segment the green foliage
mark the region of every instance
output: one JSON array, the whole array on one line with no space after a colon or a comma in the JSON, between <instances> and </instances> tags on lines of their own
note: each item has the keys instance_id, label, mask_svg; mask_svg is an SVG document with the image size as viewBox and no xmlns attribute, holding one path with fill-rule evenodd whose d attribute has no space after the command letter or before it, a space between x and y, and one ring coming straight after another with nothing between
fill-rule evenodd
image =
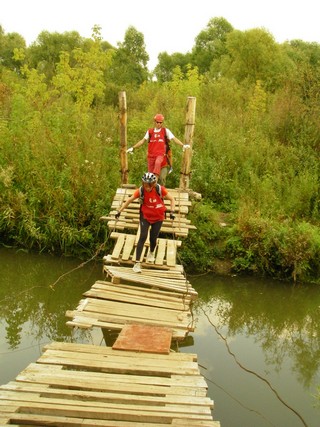
<instances>
[{"instance_id":1,"label":"green foliage","mask_svg":"<svg viewBox=\"0 0 320 427\"><path fill-rule=\"evenodd\" d=\"M133 86L133 87L137 87L149 78L149 73L147 67L147 63L149 59L149 55L147 54L143 34L139 32L132 26L127 29L125 35L125 39L123 43L119 43L118 49L115 51L112 63L106 73L107 78L120 85L122 85L122 89Z\"/></svg>"},{"instance_id":2,"label":"green foliage","mask_svg":"<svg viewBox=\"0 0 320 427\"><path fill-rule=\"evenodd\" d=\"M211 18L205 30L202 30L195 39L195 44L192 50L192 64L197 66L202 74L209 71L212 61L221 57L226 53L226 45L227 35L233 31L233 27L228 21L221 17L219 18Z\"/></svg>"},{"instance_id":3,"label":"green foliage","mask_svg":"<svg viewBox=\"0 0 320 427\"><path fill-rule=\"evenodd\" d=\"M196 120L192 148L190 187L202 195L203 201L192 207L190 218L198 230L192 231L182 248L182 256L188 265L201 271L215 269L215 259L226 260L232 257L236 271L250 271L298 281L317 281L319 276L319 143L320 139L319 116L319 45L296 41L279 45L268 32L259 28L243 32L233 29L227 21L218 18L209 22L207 29L200 33L191 54L162 54L159 61L159 81L151 81L146 65L148 60L143 35L130 26L123 42L116 48L101 40L100 27L94 26L92 39L81 39L74 33L61 35L42 33L38 46L26 49L18 44L13 50L15 64L22 64L19 70L2 64L0 72L0 234L3 242L30 249L85 256L100 246L104 239L106 230L99 217L108 213L115 190L120 182L118 92L126 88L128 103L128 146L135 144L153 123L154 114L160 112L165 115L165 125L182 141L185 129L185 107L188 96L196 97ZM129 157L129 180L138 184L146 167L146 144ZM168 187L179 187L182 150L173 143L173 172L168 178ZM234 219L235 225L222 226L224 214ZM0 54L6 40L6 35L0 31Z\"/></svg>"},{"instance_id":4,"label":"green foliage","mask_svg":"<svg viewBox=\"0 0 320 427\"><path fill-rule=\"evenodd\" d=\"M7 35L0 25L0 61L1 65L9 69L14 70L19 69L22 63L21 58L15 58L14 53L15 49L25 49L26 43L23 37L17 33L8 33Z\"/></svg>"},{"instance_id":5,"label":"green foliage","mask_svg":"<svg viewBox=\"0 0 320 427\"><path fill-rule=\"evenodd\" d=\"M49 81L56 74L56 66L59 62L59 58L62 52L70 55L73 50L83 47L84 40L77 31L65 32L61 34L56 32L50 33L47 31L42 31L38 36L36 41L27 49L27 59L28 67L37 69L44 74Z\"/></svg>"},{"instance_id":6,"label":"green foliage","mask_svg":"<svg viewBox=\"0 0 320 427\"><path fill-rule=\"evenodd\" d=\"M234 260L234 267L237 271L258 272L282 279L292 279L295 281L318 281L320 270L319 253L320 255L320 237L319 228L304 222L297 223L289 220L281 222L262 218L259 214L254 214L248 209L244 209L239 217L231 237L227 241L227 246L228 252Z\"/></svg>"},{"instance_id":7,"label":"green foliage","mask_svg":"<svg viewBox=\"0 0 320 427\"><path fill-rule=\"evenodd\" d=\"M189 216L192 223L196 224L197 230L193 231L190 231L187 245L182 245L181 253L182 255L183 264L188 266L188 270L202 272L215 270L215 259L224 259L226 255L224 244L225 239L228 235L228 228L224 227L225 223L222 223L221 213L213 210L210 206L203 202L193 203L193 205Z\"/></svg>"},{"instance_id":8,"label":"green foliage","mask_svg":"<svg viewBox=\"0 0 320 427\"><path fill-rule=\"evenodd\" d=\"M178 67L182 70L183 73L187 73L188 67L191 63L191 56L189 53L185 54L178 53L174 53L170 55L166 52L163 52L158 55L158 63L154 70L154 73L156 77L158 82L162 83L170 81L173 79L173 74L174 70Z\"/></svg>"}]
</instances>

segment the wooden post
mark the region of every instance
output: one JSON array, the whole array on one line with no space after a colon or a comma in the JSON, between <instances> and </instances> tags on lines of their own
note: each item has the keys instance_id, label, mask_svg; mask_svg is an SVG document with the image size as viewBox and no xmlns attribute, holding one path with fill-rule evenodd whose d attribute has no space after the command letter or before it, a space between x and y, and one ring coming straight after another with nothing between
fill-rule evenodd
<instances>
[{"instance_id":1,"label":"wooden post","mask_svg":"<svg viewBox=\"0 0 320 427\"><path fill-rule=\"evenodd\" d=\"M185 134L184 143L190 145L190 148L185 150L183 155L180 176L180 183L179 187L184 190L189 188L190 176L190 172L192 153L192 147L194 130L195 122L195 117L196 97L188 97L186 109L186 117Z\"/></svg>"},{"instance_id":2,"label":"wooden post","mask_svg":"<svg viewBox=\"0 0 320 427\"><path fill-rule=\"evenodd\" d=\"M119 112L120 128L120 150L121 172L121 184L128 184L128 159L126 149L127 151L127 111L126 92L122 90L119 94L119 108L120 114Z\"/></svg>"}]
</instances>

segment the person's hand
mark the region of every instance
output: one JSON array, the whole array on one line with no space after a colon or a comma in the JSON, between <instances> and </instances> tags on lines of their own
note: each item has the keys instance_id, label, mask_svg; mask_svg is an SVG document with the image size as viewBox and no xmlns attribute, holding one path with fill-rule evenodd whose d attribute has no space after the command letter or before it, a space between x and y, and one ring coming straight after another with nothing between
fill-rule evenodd
<instances>
[{"instance_id":1,"label":"person's hand","mask_svg":"<svg viewBox=\"0 0 320 427\"><path fill-rule=\"evenodd\" d=\"M134 148L132 147L131 147L127 149L126 152L132 154L133 154L133 152Z\"/></svg>"},{"instance_id":2,"label":"person's hand","mask_svg":"<svg viewBox=\"0 0 320 427\"><path fill-rule=\"evenodd\" d=\"M190 145L188 144L184 144L183 147L183 151L185 151L185 150L190 148Z\"/></svg>"},{"instance_id":3,"label":"person's hand","mask_svg":"<svg viewBox=\"0 0 320 427\"><path fill-rule=\"evenodd\" d=\"M170 219L173 220L175 219L175 216L173 212L171 212L170 215Z\"/></svg>"},{"instance_id":4,"label":"person's hand","mask_svg":"<svg viewBox=\"0 0 320 427\"><path fill-rule=\"evenodd\" d=\"M117 213L115 215L115 219L117 219L118 220L120 216L120 212L118 210Z\"/></svg>"}]
</instances>

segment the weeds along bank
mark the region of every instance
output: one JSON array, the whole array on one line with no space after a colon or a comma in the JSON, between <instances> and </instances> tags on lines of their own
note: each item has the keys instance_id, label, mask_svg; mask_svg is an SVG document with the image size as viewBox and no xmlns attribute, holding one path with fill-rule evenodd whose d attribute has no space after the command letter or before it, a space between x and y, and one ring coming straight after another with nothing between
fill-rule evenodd
<instances>
[{"instance_id":1,"label":"weeds along bank","mask_svg":"<svg viewBox=\"0 0 320 427\"><path fill-rule=\"evenodd\" d=\"M150 81L136 89L128 88L128 145L138 141L150 125L149 120L159 110L166 116L166 125L175 130L176 136L183 139L186 97L191 93L197 98L196 118L190 187L203 196L202 202L194 202L189 217L198 230L190 233L181 250L182 262L194 271L215 271L224 260L233 271L263 274L284 279L319 283L320 271L319 196L319 133L315 115L315 105L305 109L304 100L296 95L288 102L288 93L283 86L269 93L260 83L238 83L233 79L222 78L217 81L206 81L195 73L188 77L161 84ZM108 212L116 189L120 182L119 131L116 89L109 88L110 98L101 100L95 97L89 102L85 93L77 98L71 91L59 90L31 71L22 77L2 68L0 88L0 234L3 244L34 250L89 258L97 252L97 256L105 255L109 242L101 249L106 236L106 226L98 219ZM142 151L129 158L129 175L131 183L139 183L146 166L146 154ZM179 185L179 169L181 162L181 151L173 147L174 171L168 178L167 186L172 189Z\"/></svg>"}]
</instances>

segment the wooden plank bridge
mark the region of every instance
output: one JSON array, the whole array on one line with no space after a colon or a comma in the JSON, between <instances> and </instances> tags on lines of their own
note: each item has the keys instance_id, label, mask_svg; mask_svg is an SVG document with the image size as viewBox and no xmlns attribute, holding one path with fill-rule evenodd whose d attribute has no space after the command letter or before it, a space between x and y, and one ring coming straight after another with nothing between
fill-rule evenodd
<instances>
[{"instance_id":1,"label":"wooden plank bridge","mask_svg":"<svg viewBox=\"0 0 320 427\"><path fill-rule=\"evenodd\" d=\"M135 261L136 246L139 236L139 204L135 203L123 212L118 222L114 216L119 207L134 190L133 186L124 186L116 191L109 216L102 217L110 230L110 237L115 240L113 252L104 257L105 280L98 280L85 292L76 309L66 311L67 323L70 327L92 330L96 328L103 331L106 343L108 334L117 333L116 341L110 346L55 342L44 347L42 356L20 373L14 381L0 387L0 425L39 426L73 426L156 427L166 425L196 427L200 426L217 427L221 424L212 417L213 401L207 397L207 385L199 370L197 355L173 351L173 343L183 343L190 332L194 331L194 319L192 313L192 304L198 294L186 278L183 267L177 261L177 250L182 244L181 238L187 237L189 230L195 228L186 217L190 204L188 191L170 190L176 200L176 217L174 221L165 220L157 243L155 261L151 264L146 262L150 241L145 243L141 273L134 273L131 268Z\"/></svg>"}]
</instances>

